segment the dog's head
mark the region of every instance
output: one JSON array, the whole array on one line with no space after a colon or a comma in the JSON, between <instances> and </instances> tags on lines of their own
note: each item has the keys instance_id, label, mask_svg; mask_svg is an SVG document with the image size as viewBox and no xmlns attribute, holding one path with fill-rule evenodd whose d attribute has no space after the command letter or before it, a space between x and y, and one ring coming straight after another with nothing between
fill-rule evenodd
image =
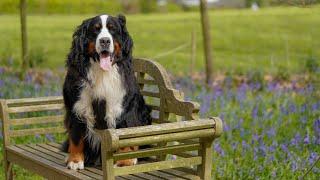
<instances>
[{"instance_id":1,"label":"dog's head","mask_svg":"<svg viewBox=\"0 0 320 180\"><path fill-rule=\"evenodd\" d=\"M133 42L127 30L126 25L126 20L125 16L121 15L115 17L107 15L101 15L83 21L83 23L78 27L73 35L73 40L71 52L69 55L69 62L72 58L72 61L76 60L78 65L85 63L89 63L88 59L92 58L94 61L99 62L101 68L106 71L110 70L113 65L123 60L132 59L127 57L131 56L132 50Z\"/></svg>"}]
</instances>

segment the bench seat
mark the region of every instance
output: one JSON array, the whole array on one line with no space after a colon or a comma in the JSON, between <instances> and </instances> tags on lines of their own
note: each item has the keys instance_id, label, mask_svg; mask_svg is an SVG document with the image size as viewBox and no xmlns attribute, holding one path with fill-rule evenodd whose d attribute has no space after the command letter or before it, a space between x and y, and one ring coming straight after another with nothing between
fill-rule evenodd
<instances>
[{"instance_id":1,"label":"bench seat","mask_svg":"<svg viewBox=\"0 0 320 180\"><path fill-rule=\"evenodd\" d=\"M60 151L59 147L61 147L61 145L57 143L45 143L41 144L31 144L11 145L6 147L7 151L7 159L15 164L19 165L49 179L53 177L55 178L59 177L62 179L103 179L103 173L100 167L87 167L83 170L76 171L67 169L65 163L66 153ZM153 180L162 179L179 179L183 180L200 179L195 173L192 169L184 168L177 168L173 169L169 169L165 170L155 171L144 173L139 173L130 175L118 176L116 178L117 180L138 179L155 179ZM141 163L147 163L142 161Z\"/></svg>"}]
</instances>

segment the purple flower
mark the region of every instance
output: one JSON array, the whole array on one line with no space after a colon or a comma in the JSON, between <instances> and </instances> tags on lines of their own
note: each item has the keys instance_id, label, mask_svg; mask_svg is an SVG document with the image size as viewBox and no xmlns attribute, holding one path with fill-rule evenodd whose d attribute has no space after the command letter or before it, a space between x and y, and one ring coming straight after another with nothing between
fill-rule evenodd
<instances>
[{"instance_id":1,"label":"purple flower","mask_svg":"<svg viewBox=\"0 0 320 180\"><path fill-rule=\"evenodd\" d=\"M271 128L266 132L268 137L270 138L275 136L276 134L275 129L273 127Z\"/></svg>"},{"instance_id":2,"label":"purple flower","mask_svg":"<svg viewBox=\"0 0 320 180\"><path fill-rule=\"evenodd\" d=\"M296 133L295 137L292 139L291 140L291 145L298 146L302 139L300 133Z\"/></svg>"},{"instance_id":3,"label":"purple flower","mask_svg":"<svg viewBox=\"0 0 320 180\"><path fill-rule=\"evenodd\" d=\"M303 113L307 110L307 104L305 102L301 107L300 112Z\"/></svg>"},{"instance_id":4,"label":"purple flower","mask_svg":"<svg viewBox=\"0 0 320 180\"><path fill-rule=\"evenodd\" d=\"M250 146L245 142L247 141L242 140L242 149L246 150L250 148Z\"/></svg>"},{"instance_id":5,"label":"purple flower","mask_svg":"<svg viewBox=\"0 0 320 180\"><path fill-rule=\"evenodd\" d=\"M309 134L307 134L304 139L304 141L303 139L304 144L310 144L310 139Z\"/></svg>"},{"instance_id":6,"label":"purple flower","mask_svg":"<svg viewBox=\"0 0 320 180\"><path fill-rule=\"evenodd\" d=\"M316 119L318 120L315 120L313 125L315 136L316 138L320 138L320 119Z\"/></svg>"},{"instance_id":7,"label":"purple flower","mask_svg":"<svg viewBox=\"0 0 320 180\"><path fill-rule=\"evenodd\" d=\"M287 145L283 144L280 145L282 146L280 146L282 151L287 152L285 153L289 153L289 151Z\"/></svg>"},{"instance_id":8,"label":"purple flower","mask_svg":"<svg viewBox=\"0 0 320 180\"><path fill-rule=\"evenodd\" d=\"M219 143L216 143L214 146L215 151L223 157L225 155L224 151L221 147Z\"/></svg>"},{"instance_id":9,"label":"purple flower","mask_svg":"<svg viewBox=\"0 0 320 180\"><path fill-rule=\"evenodd\" d=\"M258 116L258 109L257 105L252 109L252 113L251 114L253 119L256 119Z\"/></svg>"},{"instance_id":10,"label":"purple flower","mask_svg":"<svg viewBox=\"0 0 320 180\"><path fill-rule=\"evenodd\" d=\"M4 71L5 71L3 67L0 67L0 75L4 73Z\"/></svg>"},{"instance_id":11,"label":"purple flower","mask_svg":"<svg viewBox=\"0 0 320 180\"><path fill-rule=\"evenodd\" d=\"M54 137L52 134L46 134L45 137L51 142L53 142L55 138Z\"/></svg>"},{"instance_id":12,"label":"purple flower","mask_svg":"<svg viewBox=\"0 0 320 180\"><path fill-rule=\"evenodd\" d=\"M298 165L296 161L294 159L291 164L291 170L294 172L298 170Z\"/></svg>"},{"instance_id":13,"label":"purple flower","mask_svg":"<svg viewBox=\"0 0 320 180\"><path fill-rule=\"evenodd\" d=\"M27 83L31 83L33 78L32 79L32 74L31 73L27 73L27 75L25 77L25 82Z\"/></svg>"},{"instance_id":14,"label":"purple flower","mask_svg":"<svg viewBox=\"0 0 320 180\"><path fill-rule=\"evenodd\" d=\"M232 149L234 152L237 148L238 144L237 142L233 142L232 145Z\"/></svg>"},{"instance_id":15,"label":"purple flower","mask_svg":"<svg viewBox=\"0 0 320 180\"><path fill-rule=\"evenodd\" d=\"M308 160L309 164L311 165L315 163L315 162L318 158L318 156L316 152L313 152L309 155Z\"/></svg>"},{"instance_id":16,"label":"purple flower","mask_svg":"<svg viewBox=\"0 0 320 180\"><path fill-rule=\"evenodd\" d=\"M319 109L319 105L320 103L315 103L313 104L312 105L312 111L315 111Z\"/></svg>"},{"instance_id":17,"label":"purple flower","mask_svg":"<svg viewBox=\"0 0 320 180\"><path fill-rule=\"evenodd\" d=\"M296 112L296 106L292 103L290 103L289 107L289 111L292 113Z\"/></svg>"},{"instance_id":18,"label":"purple flower","mask_svg":"<svg viewBox=\"0 0 320 180\"><path fill-rule=\"evenodd\" d=\"M276 90L277 86L277 83L271 82L269 84L268 82L267 89L268 91L272 91Z\"/></svg>"},{"instance_id":19,"label":"purple flower","mask_svg":"<svg viewBox=\"0 0 320 180\"><path fill-rule=\"evenodd\" d=\"M0 87L4 86L4 84L5 84L3 80L0 80Z\"/></svg>"}]
</instances>

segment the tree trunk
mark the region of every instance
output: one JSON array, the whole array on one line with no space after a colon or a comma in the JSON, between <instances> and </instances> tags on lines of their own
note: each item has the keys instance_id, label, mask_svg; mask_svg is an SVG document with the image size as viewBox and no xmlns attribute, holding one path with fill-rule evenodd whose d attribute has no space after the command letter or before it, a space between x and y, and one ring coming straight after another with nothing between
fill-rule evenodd
<instances>
[{"instance_id":1,"label":"tree trunk","mask_svg":"<svg viewBox=\"0 0 320 180\"><path fill-rule=\"evenodd\" d=\"M210 27L208 14L207 9L207 1L205 0L200 0L200 4L201 18L202 27L203 37L204 49L206 64L205 63L206 69L206 83L209 85L212 81L212 72L213 74L212 65L212 50L210 32Z\"/></svg>"},{"instance_id":2,"label":"tree trunk","mask_svg":"<svg viewBox=\"0 0 320 180\"><path fill-rule=\"evenodd\" d=\"M21 28L22 52L22 62L21 73L21 77L23 77L29 65L28 56L28 50L27 33L26 16L27 13L26 12L27 5L26 0L20 0L20 16Z\"/></svg>"}]
</instances>

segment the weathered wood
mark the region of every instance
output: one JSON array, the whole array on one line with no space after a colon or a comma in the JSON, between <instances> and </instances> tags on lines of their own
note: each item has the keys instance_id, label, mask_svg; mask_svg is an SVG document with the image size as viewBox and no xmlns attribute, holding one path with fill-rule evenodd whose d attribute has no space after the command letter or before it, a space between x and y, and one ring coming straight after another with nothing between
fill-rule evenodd
<instances>
[{"instance_id":1,"label":"weathered wood","mask_svg":"<svg viewBox=\"0 0 320 180\"><path fill-rule=\"evenodd\" d=\"M143 172L148 172L156 170L170 169L179 167L183 167L188 166L197 165L201 163L201 157L194 157L192 158L187 158L183 159L173 160L158 162L143 164L131 166L124 167L120 167L114 168L115 175L121 175L138 173Z\"/></svg>"},{"instance_id":2,"label":"weathered wood","mask_svg":"<svg viewBox=\"0 0 320 180\"><path fill-rule=\"evenodd\" d=\"M17 147L13 146L9 146L8 148L7 146L8 156L8 160L23 167L46 178L52 179L56 178L57 179L90 179L89 177L78 173L77 172L72 170L68 170L65 166L61 166L51 161L49 161L31 153L25 151Z\"/></svg>"},{"instance_id":3,"label":"weathered wood","mask_svg":"<svg viewBox=\"0 0 320 180\"><path fill-rule=\"evenodd\" d=\"M160 107L159 106L147 104L152 110L155 110L160 111Z\"/></svg>"},{"instance_id":4,"label":"weathered wood","mask_svg":"<svg viewBox=\"0 0 320 180\"><path fill-rule=\"evenodd\" d=\"M6 101L9 107L14 106L19 106L32 105L49 104L56 104L63 103L63 97L61 96L51 96L47 97L43 97L31 98L13 99L9 99L7 100Z\"/></svg>"},{"instance_id":5,"label":"weathered wood","mask_svg":"<svg viewBox=\"0 0 320 180\"><path fill-rule=\"evenodd\" d=\"M113 151L110 150L113 148L108 145L113 144L115 143L112 143L112 140L114 140L114 138L112 138L112 133L109 137L107 133L103 133L102 135L101 133L101 153L102 165L103 175L103 179L110 180L114 180L115 176L114 168L114 164ZM110 141L111 139L111 142Z\"/></svg>"},{"instance_id":6,"label":"weathered wood","mask_svg":"<svg viewBox=\"0 0 320 180\"><path fill-rule=\"evenodd\" d=\"M153 135L165 134L175 132L181 132L193 130L198 130L212 128L214 127L216 122L211 119L202 119L198 121L185 121L169 123L153 125L148 126L148 129L143 126L139 127L129 128L116 129L113 133L121 139L129 138L133 137L137 137Z\"/></svg>"},{"instance_id":7,"label":"weathered wood","mask_svg":"<svg viewBox=\"0 0 320 180\"><path fill-rule=\"evenodd\" d=\"M64 106L63 104L46 104L44 105L35 105L29 106L13 107L9 107L8 109L8 113L13 113L30 112L44 111L55 110L61 110L65 107Z\"/></svg>"},{"instance_id":8,"label":"weathered wood","mask_svg":"<svg viewBox=\"0 0 320 180\"><path fill-rule=\"evenodd\" d=\"M201 138L200 142L201 141L202 142L201 145L202 146L200 152L199 150L199 155L201 155L202 159L202 163L197 167L198 169L197 168L198 173L201 178L202 179L206 180L210 180L211 179L212 161L212 145L213 139L211 138Z\"/></svg>"},{"instance_id":9,"label":"weathered wood","mask_svg":"<svg viewBox=\"0 0 320 180\"><path fill-rule=\"evenodd\" d=\"M186 145L179 145L163 147L159 147L147 149L143 149L138 151L134 151L121 153L115 153L113 156L115 160L116 161L122 159L128 159L135 158L148 157L156 155L165 154L174 154L178 152L187 151L199 150L200 146L199 144L188 144Z\"/></svg>"},{"instance_id":10,"label":"weathered wood","mask_svg":"<svg viewBox=\"0 0 320 180\"><path fill-rule=\"evenodd\" d=\"M160 97L164 102L163 103L163 107L161 110L167 113L174 113L178 112L179 114L177 115L185 116L188 120L196 118L195 113L196 115L199 111L199 107L200 108L199 104L194 102L189 102L183 101L185 100L181 98L180 93L176 93L179 91L174 90L174 89L171 83L169 76L166 71L159 63L155 62L145 59L138 58L133 60L134 67L134 71L138 72L142 72L147 74L151 76L154 80L158 86ZM179 108L183 109L185 111L179 111ZM168 107L169 104L172 107ZM162 119L165 120L167 119Z\"/></svg>"},{"instance_id":11,"label":"weathered wood","mask_svg":"<svg viewBox=\"0 0 320 180\"><path fill-rule=\"evenodd\" d=\"M42 128L38 128L28 129L18 130L10 131L10 133L9 133L11 137L25 136L30 135L40 134L57 133L61 133L66 132L65 128L64 128L60 126L61 127L54 127Z\"/></svg>"},{"instance_id":12,"label":"weathered wood","mask_svg":"<svg viewBox=\"0 0 320 180\"><path fill-rule=\"evenodd\" d=\"M153 85L157 85L157 84L154 80L146 79L139 78L137 79L138 83L138 84L142 84Z\"/></svg>"},{"instance_id":13,"label":"weathered wood","mask_svg":"<svg viewBox=\"0 0 320 180\"><path fill-rule=\"evenodd\" d=\"M153 97L160 98L160 93L155 92L151 92L142 90L143 91L140 91L143 96L148 96Z\"/></svg>"},{"instance_id":14,"label":"weathered wood","mask_svg":"<svg viewBox=\"0 0 320 180\"><path fill-rule=\"evenodd\" d=\"M201 138L214 136L214 129L204 129L200 130L195 130L191 131L174 133L157 135L148 136L135 138L123 139L119 141L119 148L123 147L140 145L144 145L156 143L165 142L176 141L185 139L196 138L196 137Z\"/></svg>"},{"instance_id":15,"label":"weathered wood","mask_svg":"<svg viewBox=\"0 0 320 180\"><path fill-rule=\"evenodd\" d=\"M201 19L203 38L203 43L205 56L206 68L205 66L206 72L206 80L207 84L211 83L212 81L213 75L212 64L213 66L212 59L212 49L211 40L210 29L210 25L207 7L207 0L200 0L200 5Z\"/></svg>"},{"instance_id":16,"label":"weathered wood","mask_svg":"<svg viewBox=\"0 0 320 180\"><path fill-rule=\"evenodd\" d=\"M8 122L12 125L28 125L39 124L52 123L63 122L64 118L64 116L62 115L58 115L54 116L44 116L28 118L13 119Z\"/></svg>"},{"instance_id":17,"label":"weathered wood","mask_svg":"<svg viewBox=\"0 0 320 180\"><path fill-rule=\"evenodd\" d=\"M3 150L4 170L6 179L12 179L12 175L13 176L11 163L7 160L7 152L5 148L6 147L10 145L9 126L9 118L8 109L7 105L6 100L0 100L0 110L2 122L3 143L4 148L3 149Z\"/></svg>"}]
</instances>

